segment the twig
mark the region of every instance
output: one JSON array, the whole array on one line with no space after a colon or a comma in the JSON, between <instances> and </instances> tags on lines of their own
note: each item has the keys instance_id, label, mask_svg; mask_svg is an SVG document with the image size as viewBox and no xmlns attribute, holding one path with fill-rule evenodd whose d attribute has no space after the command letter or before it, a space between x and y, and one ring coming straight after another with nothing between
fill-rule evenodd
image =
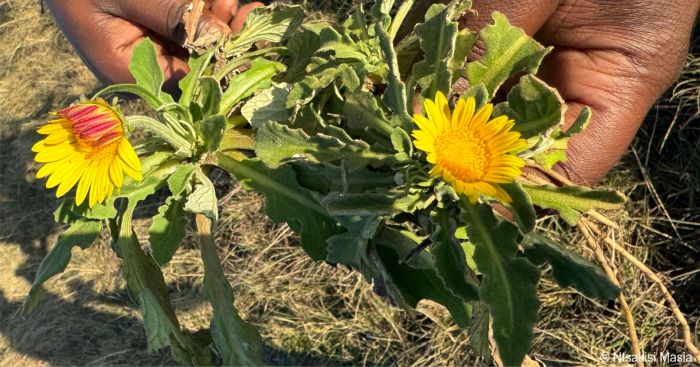
<instances>
[{"instance_id":1,"label":"twig","mask_svg":"<svg viewBox=\"0 0 700 367\"><path fill-rule=\"evenodd\" d=\"M671 294L657 274L624 248L611 238L607 236L594 224L584 220L586 225L592 229L595 233L602 237L604 242L624 257L658 286L664 297L669 305L674 316L681 326L684 342L687 349L692 354L696 361L700 361L700 351L693 341L692 333L688 323Z\"/></svg>"},{"instance_id":2,"label":"twig","mask_svg":"<svg viewBox=\"0 0 700 367\"><path fill-rule=\"evenodd\" d=\"M613 284L620 288L620 284L616 277L614 272L606 258L604 253L592 235L589 229L584 223L585 219L578 222L578 226L587 242L594 252L597 259L601 264L604 270ZM621 290L621 292L618 298L622 311L625 317L628 327L630 340L633 352L637 357L637 366L644 367L641 351L634 321L634 318L624 295Z\"/></svg>"}]
</instances>

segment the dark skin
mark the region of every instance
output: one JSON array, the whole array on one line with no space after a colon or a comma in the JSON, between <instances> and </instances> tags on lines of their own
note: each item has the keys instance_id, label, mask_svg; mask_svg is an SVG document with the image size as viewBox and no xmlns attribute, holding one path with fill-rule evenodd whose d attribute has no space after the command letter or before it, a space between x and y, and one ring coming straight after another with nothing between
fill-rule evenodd
<instances>
[{"instance_id":1,"label":"dark skin","mask_svg":"<svg viewBox=\"0 0 700 367\"><path fill-rule=\"evenodd\" d=\"M495 10L504 13L512 23L522 28L540 42L555 48L540 68L539 77L558 89L567 104L566 121L569 125L584 106L590 106L594 113L587 131L572 139L568 152L568 160L557 168L578 183L591 184L602 178L619 160L631 142L646 114L658 98L675 80L686 56L692 30L700 5L700 0L474 0L475 13L461 19L462 27L479 29L491 21L490 14ZM156 39L160 60L172 89L175 81L187 72L186 55L178 45L182 44L182 31L178 32L178 25L188 0L46 0L57 21L87 64L99 78L108 83L132 81L127 68L133 46L146 36ZM241 28L248 12L259 3L239 7L236 0L211 0L200 27L218 27L223 32L235 32Z\"/></svg>"}]
</instances>

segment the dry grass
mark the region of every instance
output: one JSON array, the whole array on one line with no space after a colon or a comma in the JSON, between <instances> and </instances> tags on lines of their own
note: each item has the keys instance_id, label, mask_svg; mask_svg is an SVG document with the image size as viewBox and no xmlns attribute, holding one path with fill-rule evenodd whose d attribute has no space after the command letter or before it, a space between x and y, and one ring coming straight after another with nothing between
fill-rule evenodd
<instances>
[{"instance_id":1,"label":"dry grass","mask_svg":"<svg viewBox=\"0 0 700 367\"><path fill-rule=\"evenodd\" d=\"M97 82L76 57L47 14L41 14L36 0L0 0L0 253L0 365L173 365L167 351L148 353L138 313L125 291L118 264L105 238L87 251L76 251L67 271L49 283L44 301L30 318L22 319L17 312L38 265L59 232L49 212L56 200L33 177L30 147L37 138L32 129L45 118L47 112L97 88ZM245 192L223 175L216 181L226 197L221 203L222 221L218 237L223 264L236 293L236 305L245 318L258 326L264 338L266 362L281 365L470 365L475 363L466 334L458 330L441 309L426 304L421 307L423 314L400 311L372 293L372 288L355 272L309 261L286 226L272 225L262 213L263 203L258 196ZM623 190L634 200L614 217L625 227L619 238L632 245L630 251L665 274L692 326L698 323L700 284L698 273L700 238L700 198L700 126L690 118L697 116L700 58L691 59L673 100L665 99L651 115L634 148L639 159L630 153L606 182ZM629 351L626 324L615 304L598 304L571 291L558 289L546 275L541 285L543 307L531 355L553 365L598 363L601 352ZM624 262L609 254L621 275L645 352L682 351L676 328L658 290ZM206 325L212 312L203 300L202 265L192 238L188 238L165 271L172 298L184 328L194 330ZM575 249L585 249L581 236L546 217L539 226ZM137 227L142 235L149 224L142 218Z\"/></svg>"}]
</instances>

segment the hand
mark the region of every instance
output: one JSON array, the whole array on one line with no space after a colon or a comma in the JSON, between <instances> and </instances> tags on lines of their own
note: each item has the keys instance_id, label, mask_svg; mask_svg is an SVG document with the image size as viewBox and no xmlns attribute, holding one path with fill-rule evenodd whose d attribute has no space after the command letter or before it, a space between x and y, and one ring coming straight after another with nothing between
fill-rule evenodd
<instances>
[{"instance_id":1,"label":"hand","mask_svg":"<svg viewBox=\"0 0 700 367\"><path fill-rule=\"evenodd\" d=\"M539 70L539 77L558 89L567 104L566 121L570 125L584 105L593 109L592 120L587 130L570 141L567 161L556 168L578 183L589 184L598 181L616 164L627 149L645 116L658 98L676 79L686 57L692 28L700 6L699 0L499 0L476 0L473 5L479 14L465 17L461 25L473 29L478 29L491 22L490 13L496 10L505 14L513 24L521 27L545 46L554 46L553 52L547 56Z\"/></svg>"},{"instance_id":2,"label":"hand","mask_svg":"<svg viewBox=\"0 0 700 367\"><path fill-rule=\"evenodd\" d=\"M159 61L166 77L165 90L177 90L177 81L189 70L186 61L188 54L181 46L186 38L182 17L191 1L184 0L46 0L47 4L58 23L85 63L98 78L107 83L124 83L133 81L128 69L133 47L146 37L151 38L155 45ZM254 3L238 7L238 0L209 0L198 27L198 33L215 32L227 33L240 30L249 11L261 3Z\"/></svg>"}]
</instances>

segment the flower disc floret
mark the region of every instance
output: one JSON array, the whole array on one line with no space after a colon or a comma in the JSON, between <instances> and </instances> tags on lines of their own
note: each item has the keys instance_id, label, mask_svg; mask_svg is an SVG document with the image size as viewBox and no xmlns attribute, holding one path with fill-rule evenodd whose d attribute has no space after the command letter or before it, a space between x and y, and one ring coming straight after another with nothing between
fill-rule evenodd
<instances>
[{"instance_id":1,"label":"flower disc floret","mask_svg":"<svg viewBox=\"0 0 700 367\"><path fill-rule=\"evenodd\" d=\"M490 120L493 109L493 104L486 104L477 111L474 97L463 98L458 101L455 110L451 112L446 97L439 91L434 100L425 100L424 107L427 116L416 114L414 120L419 129L413 130L414 145L427 154L427 161L433 165L430 171L431 176L445 180L460 194L467 196L472 203L476 202L480 195L487 195L505 203L511 202L511 198L501 185L513 182L520 174L525 161L513 154L523 149L528 145L518 132L511 131L515 123L506 116L499 116Z\"/></svg>"},{"instance_id":2,"label":"flower disc floret","mask_svg":"<svg viewBox=\"0 0 700 367\"><path fill-rule=\"evenodd\" d=\"M58 187L55 195L60 198L77 185L75 203L80 206L86 199L90 207L111 197L114 190L122 187L125 174L138 181L142 179L141 163L133 148L125 136L123 118L114 108L101 99L93 101L84 101L51 114L56 117L38 129L38 133L47 136L32 147L32 151L36 153L35 160L42 165L35 177L40 178L47 177L46 188Z\"/></svg>"}]
</instances>

